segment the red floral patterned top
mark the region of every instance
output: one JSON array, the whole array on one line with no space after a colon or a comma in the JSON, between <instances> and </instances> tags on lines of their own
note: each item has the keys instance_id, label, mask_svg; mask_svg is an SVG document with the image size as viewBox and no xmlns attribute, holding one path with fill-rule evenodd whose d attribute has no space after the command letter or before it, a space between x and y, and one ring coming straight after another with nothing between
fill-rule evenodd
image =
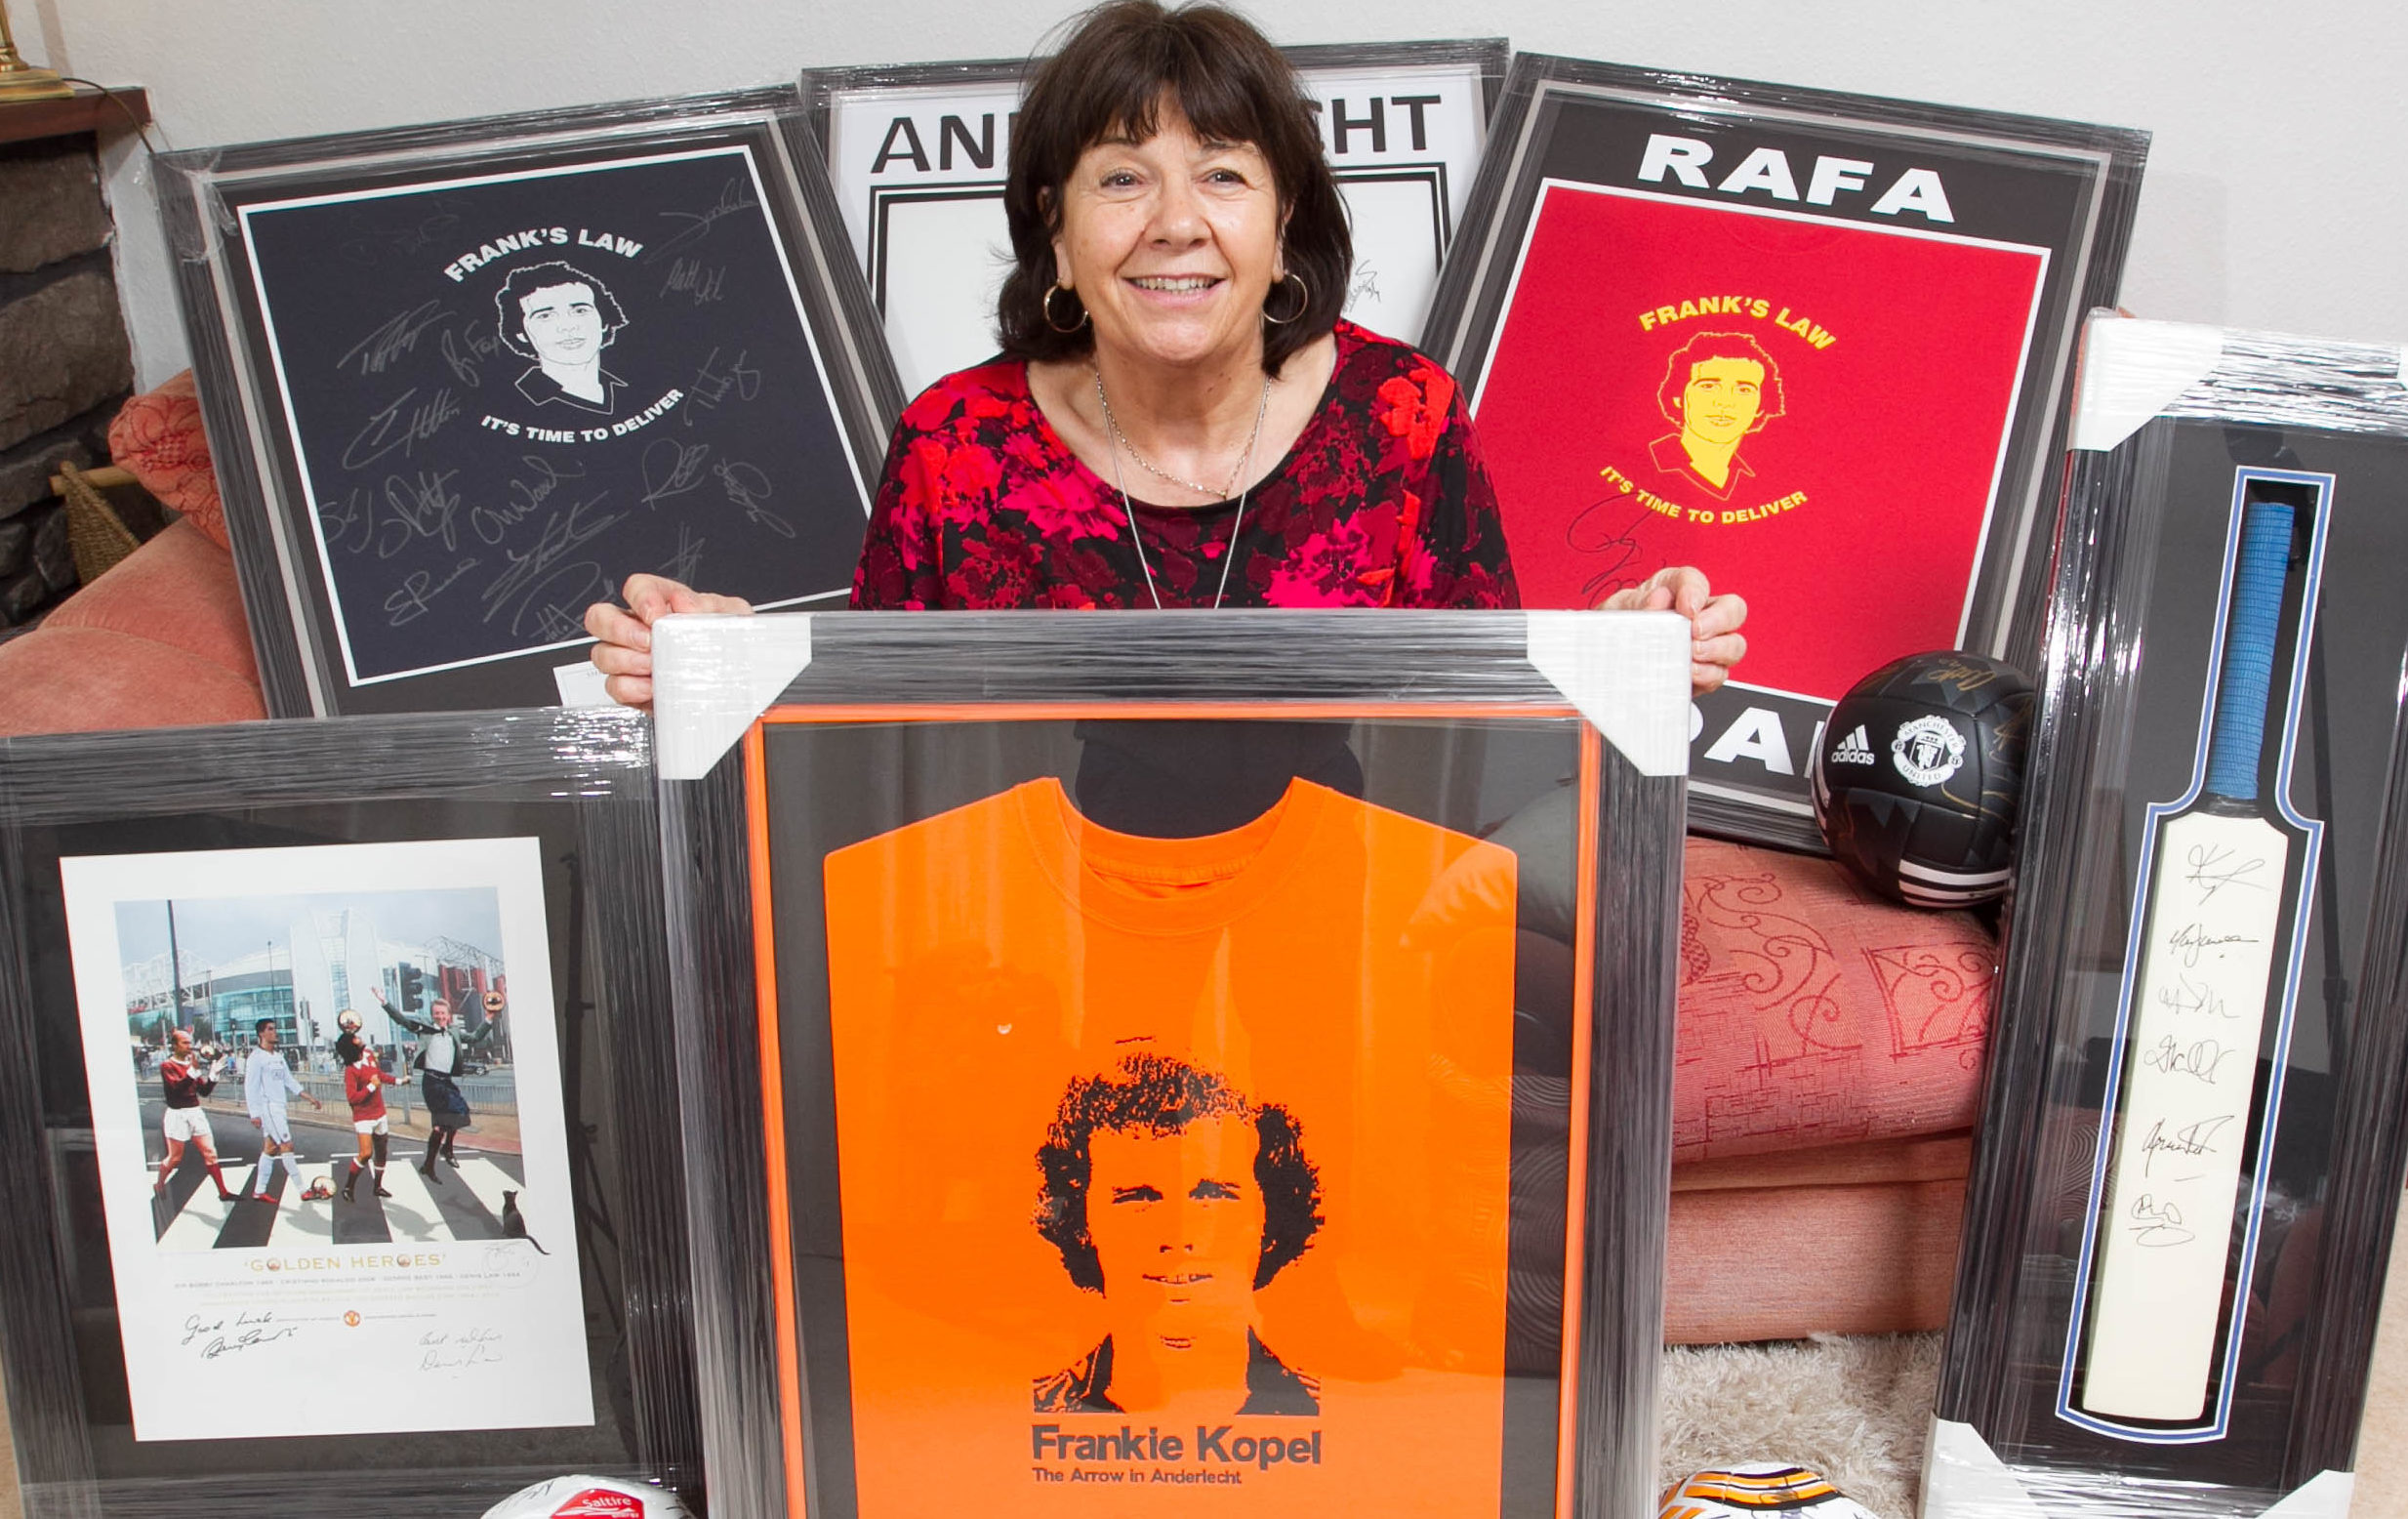
<instances>
[{"instance_id":1,"label":"red floral patterned top","mask_svg":"<svg viewBox=\"0 0 2408 1519\"><path fill-rule=\"evenodd\" d=\"M1341 320L1333 374L1319 409L1286 458L1245 499L1224 606L1512 608L1520 603L1492 488L1454 380L1414 349ZM854 609L1127 608L1153 605L1118 489L1075 457L1035 404L1023 361L999 360L941 379L907 407L894 432L851 595ZM1164 607L1212 606L1238 513L1237 503L1172 509L1132 500L1147 561Z\"/></svg>"}]
</instances>

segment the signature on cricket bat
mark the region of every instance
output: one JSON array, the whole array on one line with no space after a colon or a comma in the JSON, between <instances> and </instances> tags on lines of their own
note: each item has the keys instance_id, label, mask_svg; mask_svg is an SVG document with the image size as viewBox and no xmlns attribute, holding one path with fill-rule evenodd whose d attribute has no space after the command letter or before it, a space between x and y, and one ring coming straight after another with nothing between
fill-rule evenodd
<instances>
[{"instance_id":1,"label":"signature on cricket bat","mask_svg":"<svg viewBox=\"0 0 2408 1519\"><path fill-rule=\"evenodd\" d=\"M2257 1071L2258 1037L2275 947L2266 929L2268 888L2279 889L2284 874L2284 843L2256 819L2197 812L2168 821L2160 880L2129 1041L2132 1051L2111 1174L2114 1196L2099 1245L2096 1308L2083 1406L2132 1416L2178 1418L2195 1416L2206 1390L2243 1170L2247 1114Z\"/></svg>"}]
</instances>

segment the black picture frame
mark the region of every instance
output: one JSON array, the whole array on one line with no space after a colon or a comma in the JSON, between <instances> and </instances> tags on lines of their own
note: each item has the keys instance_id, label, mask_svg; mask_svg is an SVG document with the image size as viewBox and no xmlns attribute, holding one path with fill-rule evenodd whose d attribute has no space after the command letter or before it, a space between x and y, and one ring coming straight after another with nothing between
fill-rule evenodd
<instances>
[{"instance_id":1,"label":"black picture frame","mask_svg":"<svg viewBox=\"0 0 2408 1519\"><path fill-rule=\"evenodd\" d=\"M2113 305L2137 202L2146 133L2016 115L1521 53L1500 103L1490 152L1424 336L1473 402L1529 605L1585 605L1667 563L1694 563L1750 601L1750 657L1732 683L1698 701L1693 819L1700 829L1748 841L1820 850L1806 777L1820 719L1846 688L1893 657L1954 646L2028 665L2035 644L2079 322L2091 308ZM1706 338L1756 374L1736 436L1687 446L1685 389L1665 379Z\"/></svg>"},{"instance_id":2,"label":"black picture frame","mask_svg":"<svg viewBox=\"0 0 2408 1519\"><path fill-rule=\"evenodd\" d=\"M1156 839L1225 830L1286 795L1289 776L1353 772L1367 800L1396 802L1378 746L1460 757L1456 728L1502 723L1526 742L1578 746L1588 790L1557 786L1546 763L1494 770L1500 791L1534 780L1560 809L1554 826L1491 835L1559 857L1522 887L1519 942L1552 930L1592 948L1586 998L1566 1004L1593 1057L1525 1082L1525 1059L1555 1036L1514 1045L1515 1131L1552 1106L1599 1116L1571 1152L1580 1201L1566 1211L1582 1252L1573 1288L1533 1213L1515 1226L1514 1290L1548 1314L1577 1303L1578 1339L1538 1346L1501 1380L1500 1513L1634 1514L1654 1501L1654 1416L1669 1166L1670 1020L1682 829L1680 628L1605 615L1554 643L1551 619L1512 613L1294 614L1276 619L1199 618L1176 612L1129 614L1105 631L1087 620L985 614L669 620L662 625L660 677L664 819L684 1105L715 1116L687 1134L695 1253L702 1385L714 1512L744 1518L794 1512L876 1515L855 1483L858 1363L844 1334L852 1244L837 1129L825 975L832 940L813 930L825 850L889 826L1005 802L1015 782L1077 772L1078 808ZM1136 754L1177 767L1208 748L1243 784L1116 790L1105 774ZM1020 1445L1010 1481L1026 1483L1030 1413L1003 1402L963 1404L959 1435L993 1453L999 1428ZM1483 782L1470 766L1418 765L1475 814ZM1517 1141L1516 1174L1562 1202L1567 1176ZM1606 672L1643 672L1610 697L1581 688Z\"/></svg>"},{"instance_id":3,"label":"black picture frame","mask_svg":"<svg viewBox=\"0 0 2408 1519\"><path fill-rule=\"evenodd\" d=\"M478 1511L529 1484L575 1469L702 1493L671 1045L649 731L633 713L548 711L496 716L413 716L9 740L0 756L0 1022L19 1056L0 1070L0 1202L11 1223L0 1246L0 1334L20 1491L27 1515L158 1516L224 1509L296 1515L324 1511L330 1479L371 1484L378 1512L432 1518ZM381 1382L341 1375L257 1402L210 1379L246 1345L175 1374L173 1397L231 1406L243 1437L140 1436L110 1261L150 1240L116 1240L102 1182L103 1072L92 1067L71 939L79 924L61 860L319 855L488 847L498 838L537 868L575 1228L548 1245L575 1252L593 1423L512 1429L510 1408L430 1409L422 1385L434 1363L407 1368L423 1391L400 1402ZM212 1254L238 1262L347 1261L375 1232L318 1238L343 1201L302 1201L289 1177L274 1206L231 1204ZM419 1199L439 1195L452 1252L481 1249L460 1195L492 1117L472 1124L459 1162ZM320 1140L348 1155L351 1137L338 1081L331 1117L292 1107L304 1161L321 1171ZM362 1290L364 1318L401 1314L439 1335L441 1316ZM344 1434L274 1433L332 1409ZM353 1334L317 1304L305 1334ZM242 1134L242 1080L236 1076L223 1133ZM303 983L290 944L265 979ZM522 997L510 1006L510 1061L524 1041ZM176 1222L202 1211L179 1170ZM289 1309L270 1277L249 1311ZM512 1126L526 1157L543 1141ZM221 1151L238 1182L239 1147Z\"/></svg>"},{"instance_id":4,"label":"black picture frame","mask_svg":"<svg viewBox=\"0 0 2408 1519\"><path fill-rule=\"evenodd\" d=\"M763 89L178 152L161 157L157 188L267 707L275 717L483 709L601 700L584 658L583 607L638 571L663 572L769 604L826 603L845 595L900 394L791 89ZM536 319L544 349L527 333L529 302L555 295Z\"/></svg>"},{"instance_id":5,"label":"black picture frame","mask_svg":"<svg viewBox=\"0 0 2408 1519\"><path fill-rule=\"evenodd\" d=\"M907 392L994 352L994 293L1010 259L1000 207L1013 103L1033 59L805 69L798 85ZM1487 121L1504 82L1510 49L1501 37L1456 41L1310 45L1283 49L1323 110L1325 144L1355 219L1357 268L1346 314L1373 329L1410 342L1419 332L1480 161ZM1347 104L1349 86L1378 88Z\"/></svg>"},{"instance_id":6,"label":"black picture frame","mask_svg":"<svg viewBox=\"0 0 2408 1519\"><path fill-rule=\"evenodd\" d=\"M2407 750L2399 682L2408 623L2388 581L2408 535L2391 504L2408 484L2408 407L2399 396L2399 351L2099 317L2090 324L2018 873L1937 1411L1926 1512L1941 1519L1986 1511L2007 1483L2050 1503L2136 1502L2191 1515L2256 1515L2302 1489L2301 1511L2347 1498L2408 1143L2400 1088L2408 1008ZM2196 995L2143 995L2161 958L2225 1000L2213 942L2189 965L2159 882L2218 881L2215 859L2155 847L2199 795L2226 715L2207 705L2237 668L2241 536L2264 501L2290 512L2255 804L2292 839L2287 865L2252 887L2273 926L2272 965L2223 1019ZM2194 1412L2144 1417L2102 1405L2088 1381L2104 1306L2100 1253L2110 1231L2144 1245L2222 1250L2222 1287ZM2184 1154L2228 1156L2239 1171L2230 1210L2154 1236L2142 1214L2177 1199L2191 1161L2150 1173L2167 1195L2133 1191L2125 1152L2143 1070L2187 1083L2233 1112ZM2180 1025L2174 1055L2156 1055L2151 1014Z\"/></svg>"}]
</instances>

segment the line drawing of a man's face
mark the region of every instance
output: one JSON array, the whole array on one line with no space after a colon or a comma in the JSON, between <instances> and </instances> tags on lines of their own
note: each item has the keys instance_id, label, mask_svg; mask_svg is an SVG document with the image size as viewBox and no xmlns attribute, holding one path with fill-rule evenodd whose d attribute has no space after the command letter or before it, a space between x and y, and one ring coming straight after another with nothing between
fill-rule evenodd
<instances>
[{"instance_id":1,"label":"line drawing of a man's face","mask_svg":"<svg viewBox=\"0 0 2408 1519\"><path fill-rule=\"evenodd\" d=\"M605 330L592 288L584 282L542 287L521 298L521 331L548 371L557 366L569 367L596 361Z\"/></svg>"},{"instance_id":2,"label":"line drawing of a man's face","mask_svg":"<svg viewBox=\"0 0 2408 1519\"><path fill-rule=\"evenodd\" d=\"M1680 431L1652 446L1658 468L1683 468L1720 493L1730 488L1734 474L1750 472L1736 458L1743 440L1785 413L1785 393L1777 366L1753 336L1745 333L1705 332L1696 334L1671 354L1657 392L1658 411Z\"/></svg>"},{"instance_id":3,"label":"line drawing of a man's face","mask_svg":"<svg viewBox=\"0 0 2408 1519\"><path fill-rule=\"evenodd\" d=\"M602 281L578 267L556 260L512 267L495 294L498 332L507 349L535 364L518 382L519 390L538 402L566 399L587 409L607 412L612 406L612 387L620 383L601 369L601 355L628 323L623 308ZM534 378L540 373L551 385Z\"/></svg>"},{"instance_id":4,"label":"line drawing of a man's face","mask_svg":"<svg viewBox=\"0 0 2408 1519\"><path fill-rule=\"evenodd\" d=\"M1264 1237L1264 1205L1254 1171L1261 1145L1255 1122L1241 1114L1199 1119L1174 1131L1106 1130L1093 1134L1087 1227L1109 1297L1166 1341L1192 1340L1198 1334L1245 1327L1249 1318Z\"/></svg>"},{"instance_id":5,"label":"line drawing of a man's face","mask_svg":"<svg viewBox=\"0 0 2408 1519\"><path fill-rule=\"evenodd\" d=\"M1683 431L1713 443L1734 445L1753 428L1761 408L1765 366L1751 359L1725 357L1694 362L1683 393L1681 409Z\"/></svg>"},{"instance_id":6,"label":"line drawing of a man's face","mask_svg":"<svg viewBox=\"0 0 2408 1519\"><path fill-rule=\"evenodd\" d=\"M1073 1284L1103 1297L1108 1335L1078 1369L1039 1380L1039 1407L1103 1410L1149 1405L1115 1399L1149 1398L1176 1388L1214 1389L1253 1412L1291 1414L1316 1409L1312 1379L1289 1369L1255 1335L1256 1293L1304 1252L1323 1224L1319 1173L1304 1154L1300 1129L1285 1106L1252 1100L1221 1074L1159 1053L1138 1051L1109 1072L1069 1082L1038 1158L1043 1180L1036 1221L1041 1236L1054 1246Z\"/></svg>"}]
</instances>

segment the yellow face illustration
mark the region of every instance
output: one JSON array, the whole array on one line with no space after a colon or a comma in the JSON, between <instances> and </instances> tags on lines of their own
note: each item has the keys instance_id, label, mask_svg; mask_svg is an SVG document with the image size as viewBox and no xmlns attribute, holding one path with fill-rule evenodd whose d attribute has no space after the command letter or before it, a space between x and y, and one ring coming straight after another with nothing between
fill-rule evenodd
<instances>
[{"instance_id":1,"label":"yellow face illustration","mask_svg":"<svg viewBox=\"0 0 2408 1519\"><path fill-rule=\"evenodd\" d=\"M1247 1324L1264 1233L1265 1206L1253 1170L1260 1142L1256 1125L1246 1116L1199 1119L1173 1133L1098 1129L1091 1141L1092 1170L1088 1195L1088 1225L1114 1317L1144 1324L1148 1333L1172 1345L1200 1334L1226 1334Z\"/></svg>"},{"instance_id":2,"label":"yellow face illustration","mask_svg":"<svg viewBox=\"0 0 2408 1519\"><path fill-rule=\"evenodd\" d=\"M1754 425L1761 409L1765 367L1751 358L1714 357L1694 363L1682 396L1683 431L1723 446L1735 445Z\"/></svg>"}]
</instances>

